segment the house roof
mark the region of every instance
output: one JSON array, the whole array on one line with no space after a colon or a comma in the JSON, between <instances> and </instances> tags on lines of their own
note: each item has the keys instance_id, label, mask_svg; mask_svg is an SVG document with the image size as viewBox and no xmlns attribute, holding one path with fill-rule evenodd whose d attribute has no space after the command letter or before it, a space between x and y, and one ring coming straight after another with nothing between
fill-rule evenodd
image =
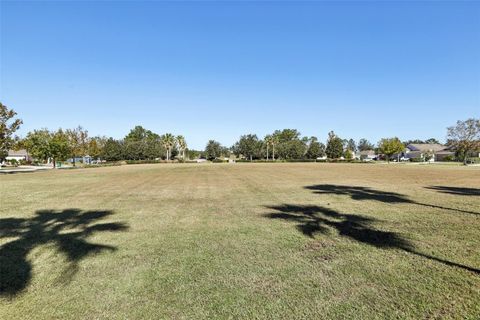
<instances>
[{"instance_id":1,"label":"house roof","mask_svg":"<svg viewBox=\"0 0 480 320\"><path fill-rule=\"evenodd\" d=\"M360 151L360 155L376 155L375 151L373 150L367 150L363 151Z\"/></svg>"},{"instance_id":2,"label":"house roof","mask_svg":"<svg viewBox=\"0 0 480 320\"><path fill-rule=\"evenodd\" d=\"M19 149L21 150L9 150L8 152L8 156L11 157L17 157L28 156L28 152L24 149Z\"/></svg>"},{"instance_id":3,"label":"house roof","mask_svg":"<svg viewBox=\"0 0 480 320\"><path fill-rule=\"evenodd\" d=\"M439 144L409 144L406 148L412 151L419 151L423 152L430 151L436 152L445 150L446 148L446 146Z\"/></svg>"}]
</instances>

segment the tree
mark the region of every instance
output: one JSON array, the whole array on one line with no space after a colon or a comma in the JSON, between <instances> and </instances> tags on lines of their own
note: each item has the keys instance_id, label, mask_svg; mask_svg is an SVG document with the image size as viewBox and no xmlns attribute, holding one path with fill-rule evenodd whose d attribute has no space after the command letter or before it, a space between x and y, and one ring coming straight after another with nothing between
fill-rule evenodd
<instances>
[{"instance_id":1,"label":"tree","mask_svg":"<svg viewBox=\"0 0 480 320\"><path fill-rule=\"evenodd\" d=\"M344 158L347 160L352 160L353 158L353 152L351 150L347 149L344 153Z\"/></svg>"},{"instance_id":2,"label":"tree","mask_svg":"<svg viewBox=\"0 0 480 320\"><path fill-rule=\"evenodd\" d=\"M466 164L469 156L472 151L480 151L480 119L471 118L464 121L457 121L456 125L451 127L447 128L447 133L448 145L454 148L461 159L463 159L463 163Z\"/></svg>"},{"instance_id":3,"label":"tree","mask_svg":"<svg viewBox=\"0 0 480 320\"><path fill-rule=\"evenodd\" d=\"M125 141L133 141L137 142L142 141L150 134L152 133L151 131L146 129L141 126L135 126L127 135L125 138Z\"/></svg>"},{"instance_id":4,"label":"tree","mask_svg":"<svg viewBox=\"0 0 480 320\"><path fill-rule=\"evenodd\" d=\"M115 138L110 138L105 141L105 142L100 155L102 159L103 159L107 161L118 161L123 159L124 157L124 146L123 142L113 139Z\"/></svg>"},{"instance_id":5,"label":"tree","mask_svg":"<svg viewBox=\"0 0 480 320\"><path fill-rule=\"evenodd\" d=\"M347 143L347 150L349 150L353 153L357 152L357 146L354 140L353 139L349 139Z\"/></svg>"},{"instance_id":6,"label":"tree","mask_svg":"<svg viewBox=\"0 0 480 320\"><path fill-rule=\"evenodd\" d=\"M187 147L187 144L185 139L184 136L180 135L176 137L177 142L179 150L182 154L182 160L185 160L185 151Z\"/></svg>"},{"instance_id":7,"label":"tree","mask_svg":"<svg viewBox=\"0 0 480 320\"><path fill-rule=\"evenodd\" d=\"M65 160L72 152L69 141L68 135L61 129L55 132L51 132L47 129L43 129L39 130L35 130L27 134L24 144L29 152L36 158L44 160L52 159L54 168L56 168L56 164L57 160Z\"/></svg>"},{"instance_id":8,"label":"tree","mask_svg":"<svg viewBox=\"0 0 480 320\"><path fill-rule=\"evenodd\" d=\"M379 141L378 145L380 153L386 155L387 161L388 162L389 162L392 155L402 152L405 148L404 144L396 137L392 138L384 138Z\"/></svg>"},{"instance_id":9,"label":"tree","mask_svg":"<svg viewBox=\"0 0 480 320\"><path fill-rule=\"evenodd\" d=\"M104 147L107 140L107 138L105 137L100 137L96 136L98 137L93 137L89 139L88 145L87 152L92 158L97 159L101 156Z\"/></svg>"},{"instance_id":10,"label":"tree","mask_svg":"<svg viewBox=\"0 0 480 320\"><path fill-rule=\"evenodd\" d=\"M53 166L56 167L56 160L64 161L70 156L72 151L70 146L68 137L66 133L61 129L60 129L52 134L52 137L50 145L51 151L51 157L53 161Z\"/></svg>"},{"instance_id":11,"label":"tree","mask_svg":"<svg viewBox=\"0 0 480 320\"><path fill-rule=\"evenodd\" d=\"M186 152L188 160L189 159L197 159L201 157L202 153L202 151L195 150L189 149L187 147Z\"/></svg>"},{"instance_id":12,"label":"tree","mask_svg":"<svg viewBox=\"0 0 480 320\"><path fill-rule=\"evenodd\" d=\"M366 139L363 138L359 140L358 146L358 150L360 151L364 151L373 150L375 148L373 144Z\"/></svg>"},{"instance_id":13,"label":"tree","mask_svg":"<svg viewBox=\"0 0 480 320\"><path fill-rule=\"evenodd\" d=\"M321 143L319 143L317 138L315 137L311 137L306 156L307 159L316 159L325 155L325 146Z\"/></svg>"},{"instance_id":14,"label":"tree","mask_svg":"<svg viewBox=\"0 0 480 320\"><path fill-rule=\"evenodd\" d=\"M279 138L278 137L275 133L269 137L271 138L269 139L272 147L272 161L275 161L275 149L279 142Z\"/></svg>"},{"instance_id":15,"label":"tree","mask_svg":"<svg viewBox=\"0 0 480 320\"><path fill-rule=\"evenodd\" d=\"M273 156L277 151L278 158L287 159L299 159L304 157L307 150L307 146L308 138L304 139L299 138L301 137L300 132L294 129L284 129L282 130L277 130L273 133L272 137L273 141Z\"/></svg>"},{"instance_id":16,"label":"tree","mask_svg":"<svg viewBox=\"0 0 480 320\"><path fill-rule=\"evenodd\" d=\"M221 156L223 149L220 143L214 140L209 140L207 144L204 152L205 158L209 160L213 160L218 157Z\"/></svg>"},{"instance_id":17,"label":"tree","mask_svg":"<svg viewBox=\"0 0 480 320\"><path fill-rule=\"evenodd\" d=\"M14 119L17 114L13 109L8 109L8 107L0 103L0 164L8 156L8 152L15 143L15 139L13 138L13 134L19 129L21 124L23 123L21 119Z\"/></svg>"},{"instance_id":18,"label":"tree","mask_svg":"<svg viewBox=\"0 0 480 320\"><path fill-rule=\"evenodd\" d=\"M430 138L424 141L426 142L424 143L429 144L440 144L440 143L437 139L433 138Z\"/></svg>"},{"instance_id":19,"label":"tree","mask_svg":"<svg viewBox=\"0 0 480 320\"><path fill-rule=\"evenodd\" d=\"M328 137L327 144L325 152L328 158L331 159L337 159L341 157L343 153L343 140L339 137L332 131L328 133Z\"/></svg>"},{"instance_id":20,"label":"tree","mask_svg":"<svg viewBox=\"0 0 480 320\"><path fill-rule=\"evenodd\" d=\"M265 144L266 148L266 159L268 162L269 158L269 147L272 146L273 142L273 140L272 135L266 135L264 139Z\"/></svg>"},{"instance_id":21,"label":"tree","mask_svg":"<svg viewBox=\"0 0 480 320\"><path fill-rule=\"evenodd\" d=\"M67 129L65 133L67 136L70 148L72 152L73 166L76 166L76 156L85 156L88 151L89 142L88 135L88 131L83 129L80 125L76 129Z\"/></svg>"},{"instance_id":22,"label":"tree","mask_svg":"<svg viewBox=\"0 0 480 320\"><path fill-rule=\"evenodd\" d=\"M242 155L249 158L252 162L253 158L259 158L261 151L262 143L255 134L248 134L240 137L239 141L235 145L233 148L237 156Z\"/></svg>"},{"instance_id":23,"label":"tree","mask_svg":"<svg viewBox=\"0 0 480 320\"><path fill-rule=\"evenodd\" d=\"M406 146L408 146L410 144L424 144L425 142L423 140L419 139L414 139L412 140L413 139L405 141L402 143Z\"/></svg>"},{"instance_id":24,"label":"tree","mask_svg":"<svg viewBox=\"0 0 480 320\"><path fill-rule=\"evenodd\" d=\"M174 135L170 133L165 133L161 138L162 143L163 145L166 149L167 153L166 160L168 161L170 160L171 152L172 148L175 146L176 140L175 142L175 137Z\"/></svg>"},{"instance_id":25,"label":"tree","mask_svg":"<svg viewBox=\"0 0 480 320\"><path fill-rule=\"evenodd\" d=\"M142 143L144 147L143 153L145 158L153 160L154 159L160 158L166 151L161 140L161 137L157 134L150 131L149 131L145 138L143 139Z\"/></svg>"}]
</instances>

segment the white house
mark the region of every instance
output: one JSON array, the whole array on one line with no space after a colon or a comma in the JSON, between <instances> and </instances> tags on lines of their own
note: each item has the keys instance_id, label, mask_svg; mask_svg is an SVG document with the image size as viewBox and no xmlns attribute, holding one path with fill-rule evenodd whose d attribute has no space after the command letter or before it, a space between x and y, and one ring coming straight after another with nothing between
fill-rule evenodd
<instances>
[{"instance_id":1,"label":"white house","mask_svg":"<svg viewBox=\"0 0 480 320\"><path fill-rule=\"evenodd\" d=\"M31 157L25 149L22 149L18 150L9 150L8 152L8 156L5 158L7 161L11 160L22 161L31 161L32 159Z\"/></svg>"}]
</instances>

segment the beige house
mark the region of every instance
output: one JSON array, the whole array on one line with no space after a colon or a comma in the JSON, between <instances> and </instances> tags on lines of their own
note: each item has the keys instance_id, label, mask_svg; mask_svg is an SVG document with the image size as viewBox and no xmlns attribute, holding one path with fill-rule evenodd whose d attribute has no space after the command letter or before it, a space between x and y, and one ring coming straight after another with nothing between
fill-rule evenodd
<instances>
[{"instance_id":1,"label":"beige house","mask_svg":"<svg viewBox=\"0 0 480 320\"><path fill-rule=\"evenodd\" d=\"M418 158L423 159L429 154L433 157L428 162L443 161L447 157L455 155L455 152L450 151L447 146L440 144L409 144L406 148L404 155L405 158L410 159Z\"/></svg>"}]
</instances>

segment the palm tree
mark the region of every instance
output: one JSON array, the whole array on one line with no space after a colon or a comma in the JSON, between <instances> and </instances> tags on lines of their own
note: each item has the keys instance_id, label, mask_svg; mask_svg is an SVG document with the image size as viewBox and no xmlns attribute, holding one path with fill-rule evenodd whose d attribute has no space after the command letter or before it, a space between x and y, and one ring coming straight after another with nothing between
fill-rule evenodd
<instances>
[{"instance_id":1,"label":"palm tree","mask_svg":"<svg viewBox=\"0 0 480 320\"><path fill-rule=\"evenodd\" d=\"M167 133L162 136L162 143L165 148L166 148L167 152L167 161L169 161L170 160L171 150L175 144L175 138L172 134L168 133Z\"/></svg>"},{"instance_id":2,"label":"palm tree","mask_svg":"<svg viewBox=\"0 0 480 320\"><path fill-rule=\"evenodd\" d=\"M274 134L274 135L271 136L272 153L272 160L275 161L275 145L278 144L279 140L278 142L278 136Z\"/></svg>"},{"instance_id":3,"label":"palm tree","mask_svg":"<svg viewBox=\"0 0 480 320\"><path fill-rule=\"evenodd\" d=\"M185 151L187 147L187 144L185 138L181 135L180 135L176 137L176 142L177 140L179 150L182 152L182 160L185 160Z\"/></svg>"},{"instance_id":4,"label":"palm tree","mask_svg":"<svg viewBox=\"0 0 480 320\"><path fill-rule=\"evenodd\" d=\"M269 158L269 145L273 144L272 143L272 137L271 135L267 135L266 137L265 135L264 141L265 139L266 149L266 159L268 162Z\"/></svg>"}]
</instances>

